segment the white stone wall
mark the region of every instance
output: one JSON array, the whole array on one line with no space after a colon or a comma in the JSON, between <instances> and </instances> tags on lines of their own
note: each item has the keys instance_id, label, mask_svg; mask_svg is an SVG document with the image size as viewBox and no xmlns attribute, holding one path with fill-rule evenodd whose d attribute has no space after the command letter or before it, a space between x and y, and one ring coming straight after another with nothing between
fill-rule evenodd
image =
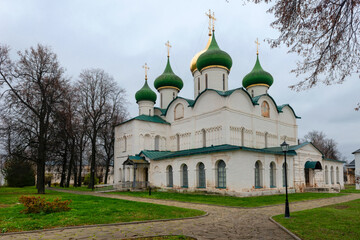
<instances>
[{"instance_id":1,"label":"white stone wall","mask_svg":"<svg viewBox=\"0 0 360 240\"><path fill-rule=\"evenodd\" d=\"M355 156L355 177L356 189L359 189L360 191L360 153L356 153L354 154Z\"/></svg>"},{"instance_id":2,"label":"white stone wall","mask_svg":"<svg viewBox=\"0 0 360 240\"><path fill-rule=\"evenodd\" d=\"M193 191L202 191L202 190L240 196L263 195L284 192L282 172L282 165L284 161L283 156L275 156L270 154L266 154L243 151L231 151L233 152L214 153L206 155L198 155L173 159L151 161L149 173L151 185L167 189L167 169L170 164L173 169L173 182L174 186L170 189ZM221 189L217 188L216 183L216 165L219 160L223 160L226 164L226 189ZM206 189L198 188L198 175L197 166L201 162L205 165L206 181ZM255 165L256 161L260 161L262 165L261 171L263 188L255 189ZM286 159L289 167L288 172L288 185L290 189L294 189L294 183L293 164L294 158L290 156ZM181 186L181 167L184 163L188 166L188 188L183 189ZM274 162L276 166L276 188L270 188L270 162Z\"/></svg>"}]
</instances>

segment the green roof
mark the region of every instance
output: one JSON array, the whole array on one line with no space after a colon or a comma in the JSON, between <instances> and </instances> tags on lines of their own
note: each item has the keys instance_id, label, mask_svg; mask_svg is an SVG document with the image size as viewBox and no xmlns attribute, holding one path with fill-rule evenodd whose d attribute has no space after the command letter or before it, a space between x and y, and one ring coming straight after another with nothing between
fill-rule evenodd
<instances>
[{"instance_id":1,"label":"green roof","mask_svg":"<svg viewBox=\"0 0 360 240\"><path fill-rule=\"evenodd\" d=\"M135 120L151 122L163 124L166 124L170 125L171 124L160 117L156 115L152 116L144 115L140 115L138 116L137 116L121 123L120 123L115 126L121 125L130 121Z\"/></svg>"},{"instance_id":2,"label":"green roof","mask_svg":"<svg viewBox=\"0 0 360 240\"><path fill-rule=\"evenodd\" d=\"M149 162L143 157L136 155L135 156L131 155L129 155L127 160L123 163L124 165L131 164L129 165L138 164L148 164Z\"/></svg>"},{"instance_id":3,"label":"green roof","mask_svg":"<svg viewBox=\"0 0 360 240\"><path fill-rule=\"evenodd\" d=\"M322 169L321 163L318 161L307 161L305 164L305 169Z\"/></svg>"},{"instance_id":4,"label":"green roof","mask_svg":"<svg viewBox=\"0 0 360 240\"><path fill-rule=\"evenodd\" d=\"M171 67L169 57L168 58L166 67L164 71L160 76L155 79L154 83L154 87L158 90L163 87L174 87L178 89L179 90L181 90L183 86L183 82L182 79L175 74L174 73Z\"/></svg>"},{"instance_id":5,"label":"green roof","mask_svg":"<svg viewBox=\"0 0 360 240\"><path fill-rule=\"evenodd\" d=\"M249 73L244 77L242 83L244 88L245 87L246 88L252 85L257 84L265 84L269 86L270 87L273 83L273 78L270 73L267 72L263 70L260 64L259 60L259 56L257 54L257 59L255 65L250 73Z\"/></svg>"},{"instance_id":6,"label":"green roof","mask_svg":"<svg viewBox=\"0 0 360 240\"><path fill-rule=\"evenodd\" d=\"M200 71L204 68L210 66L222 66L230 70L232 66L232 60L229 54L224 51L221 50L218 45L215 38L215 34L213 31L212 40L210 44L210 45L206 51L200 55L196 63L196 68Z\"/></svg>"},{"instance_id":7,"label":"green roof","mask_svg":"<svg viewBox=\"0 0 360 240\"><path fill-rule=\"evenodd\" d=\"M346 161L344 161L333 159L327 158L323 158L324 160L329 161L337 162L342 163L346 163Z\"/></svg>"},{"instance_id":8,"label":"green roof","mask_svg":"<svg viewBox=\"0 0 360 240\"><path fill-rule=\"evenodd\" d=\"M240 146L225 144L221 145L219 145L207 147L191 149L178 151L165 151L145 150L141 151L139 155L143 154L143 155L152 160L159 160L173 158L188 156L194 155L207 154L218 152L233 151L239 150L264 153L281 155L284 153L281 151L277 151L265 149L259 149ZM296 155L296 151L290 151L289 150L288 155Z\"/></svg>"},{"instance_id":9,"label":"green roof","mask_svg":"<svg viewBox=\"0 0 360 240\"><path fill-rule=\"evenodd\" d=\"M140 90L136 92L135 97L135 98L137 102L142 101L151 101L155 103L157 98L157 96L155 92L151 90L151 89L148 85L147 80L145 80L145 82L143 86Z\"/></svg>"},{"instance_id":10,"label":"green roof","mask_svg":"<svg viewBox=\"0 0 360 240\"><path fill-rule=\"evenodd\" d=\"M154 107L154 109L156 109L160 111L161 113L161 115L165 115L166 111L166 109L163 109L158 107Z\"/></svg>"}]
</instances>

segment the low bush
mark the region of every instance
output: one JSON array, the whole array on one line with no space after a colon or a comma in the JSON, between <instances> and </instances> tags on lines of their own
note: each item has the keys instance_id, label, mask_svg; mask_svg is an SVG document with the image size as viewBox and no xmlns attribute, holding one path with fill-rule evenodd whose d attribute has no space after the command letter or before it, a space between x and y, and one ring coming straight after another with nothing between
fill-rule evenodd
<instances>
[{"instance_id":1,"label":"low bush","mask_svg":"<svg viewBox=\"0 0 360 240\"><path fill-rule=\"evenodd\" d=\"M48 201L47 202L45 198L30 196L22 196L18 199L20 203L24 204L25 208L25 209L20 212L27 213L42 213L40 212L49 213L58 212L69 211L71 208L68 206L71 202L71 200L66 200L62 201L61 199L57 198L52 202Z\"/></svg>"},{"instance_id":2,"label":"low bush","mask_svg":"<svg viewBox=\"0 0 360 240\"><path fill-rule=\"evenodd\" d=\"M85 176L83 184L84 182L84 185L89 185L90 181L91 174L90 173L86 175ZM99 183L99 177L98 179L95 175L95 185Z\"/></svg>"}]
</instances>

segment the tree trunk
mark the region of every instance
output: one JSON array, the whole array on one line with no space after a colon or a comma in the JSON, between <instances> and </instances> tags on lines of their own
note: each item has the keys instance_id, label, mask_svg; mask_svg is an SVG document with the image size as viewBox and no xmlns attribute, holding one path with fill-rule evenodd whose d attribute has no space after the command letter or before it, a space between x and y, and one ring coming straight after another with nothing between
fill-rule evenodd
<instances>
[{"instance_id":1,"label":"tree trunk","mask_svg":"<svg viewBox=\"0 0 360 240\"><path fill-rule=\"evenodd\" d=\"M46 151L46 141L44 132L44 128L40 122L40 128L39 133L40 131L39 138L39 144L37 156L37 186L38 194L45 194L45 171Z\"/></svg>"},{"instance_id":2,"label":"tree trunk","mask_svg":"<svg viewBox=\"0 0 360 240\"><path fill-rule=\"evenodd\" d=\"M96 156L96 141L97 133L95 129L93 129L93 135L91 139L92 150L91 159L91 171L90 180L88 188L93 189L94 189L95 182L95 178Z\"/></svg>"},{"instance_id":3,"label":"tree trunk","mask_svg":"<svg viewBox=\"0 0 360 240\"><path fill-rule=\"evenodd\" d=\"M79 150L79 167L78 180L78 184L77 184L80 188L82 184L82 168L83 152L84 149L83 144L83 137L82 135L80 139Z\"/></svg>"},{"instance_id":4,"label":"tree trunk","mask_svg":"<svg viewBox=\"0 0 360 240\"><path fill-rule=\"evenodd\" d=\"M67 189L70 185L71 176L72 172L71 173L74 163L74 158L75 150L74 152L75 144L75 140L73 137L72 140L70 148L71 148L70 151L70 160L69 164L68 169L67 179L65 187L67 187Z\"/></svg>"},{"instance_id":5,"label":"tree trunk","mask_svg":"<svg viewBox=\"0 0 360 240\"><path fill-rule=\"evenodd\" d=\"M77 184L77 155L75 150L74 163L73 167L74 171L74 177L73 175L74 183L74 187L75 187L79 186Z\"/></svg>"},{"instance_id":6,"label":"tree trunk","mask_svg":"<svg viewBox=\"0 0 360 240\"><path fill-rule=\"evenodd\" d=\"M68 144L66 139L65 143L65 146L63 158L63 163L61 176L60 187L64 187L65 180L66 174L67 157Z\"/></svg>"}]
</instances>

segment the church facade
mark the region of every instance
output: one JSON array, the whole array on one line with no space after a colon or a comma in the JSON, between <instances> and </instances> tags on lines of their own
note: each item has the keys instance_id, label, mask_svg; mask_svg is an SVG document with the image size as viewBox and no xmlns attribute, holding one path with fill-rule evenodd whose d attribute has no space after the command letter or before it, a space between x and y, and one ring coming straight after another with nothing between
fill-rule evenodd
<instances>
[{"instance_id":1,"label":"church facade","mask_svg":"<svg viewBox=\"0 0 360 240\"><path fill-rule=\"evenodd\" d=\"M168 45L167 64L163 73L155 79L154 86L159 93L159 97L149 86L146 72L144 86L136 93L135 97L139 107L139 115L115 127L114 183L123 188L139 188L148 186L181 191L198 191L215 192L239 196L247 196L283 193L285 189L285 159L280 144L286 141L289 146L287 153L287 175L290 192L303 191L307 188L323 188L327 189L343 187L343 162L324 158L322 153L311 143L298 144L298 126L296 121L300 118L289 104L278 105L268 91L274 81L270 73L263 70L257 52L254 69L243 78L242 85L235 89L228 89L229 76L232 65L232 60L229 54L219 48L213 28L209 33L209 39L205 49L195 55L190 64L191 73L193 77L194 99L183 98L179 95L183 85L182 79L175 74L171 68ZM154 107L158 98L159 106Z\"/></svg>"}]
</instances>

